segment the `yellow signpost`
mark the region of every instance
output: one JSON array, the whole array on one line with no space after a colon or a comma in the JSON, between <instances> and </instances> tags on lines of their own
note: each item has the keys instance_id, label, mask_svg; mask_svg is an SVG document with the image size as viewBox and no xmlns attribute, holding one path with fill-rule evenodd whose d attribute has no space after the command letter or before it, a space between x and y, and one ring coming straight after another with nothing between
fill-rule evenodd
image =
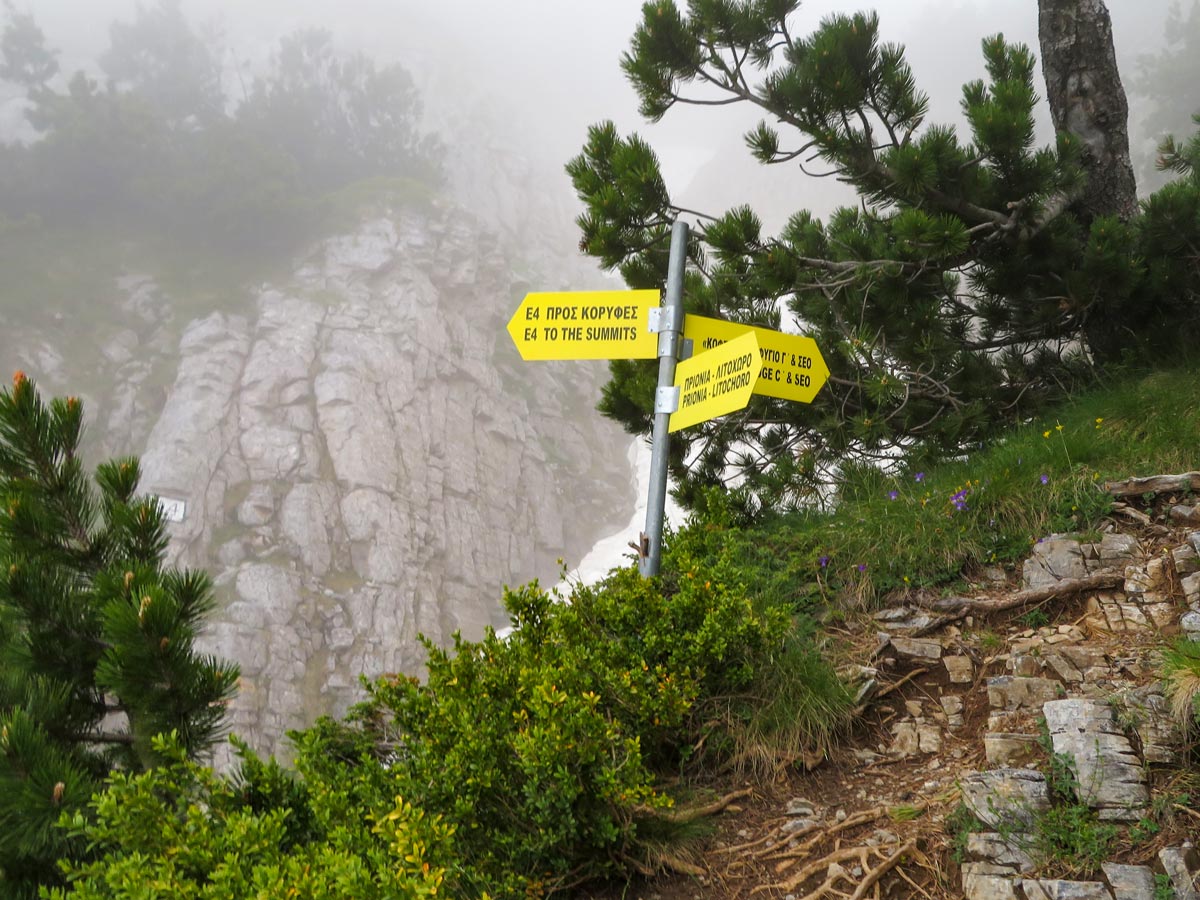
<instances>
[{"instance_id":1,"label":"yellow signpost","mask_svg":"<svg viewBox=\"0 0 1200 900\"><path fill-rule=\"evenodd\" d=\"M711 350L676 364L674 386L678 392L678 406L670 416L669 433L745 407L749 400L762 365L757 335L746 333Z\"/></svg>"},{"instance_id":2,"label":"yellow signpost","mask_svg":"<svg viewBox=\"0 0 1200 900\"><path fill-rule=\"evenodd\" d=\"M829 371L814 339L758 327L689 314L684 317L683 338L693 342L693 357L702 355L727 342L749 333L757 335L762 362L760 373L753 389L753 393L788 400L810 403L829 377Z\"/></svg>"},{"instance_id":3,"label":"yellow signpost","mask_svg":"<svg viewBox=\"0 0 1200 900\"><path fill-rule=\"evenodd\" d=\"M656 290L623 291L528 293L506 327L523 360L652 359L658 356L658 335L649 329L650 310L659 307L660 292Z\"/></svg>"},{"instance_id":4,"label":"yellow signpost","mask_svg":"<svg viewBox=\"0 0 1200 900\"><path fill-rule=\"evenodd\" d=\"M506 327L523 360L659 359L646 530L639 538L640 570L645 577L659 574L667 479L668 434L745 407L753 393L810 404L829 376L829 370L814 340L808 337L683 313L682 298L688 227L679 219L673 225L664 305L660 308L660 294L657 290L528 293ZM691 358L678 362L682 339L691 342Z\"/></svg>"}]
</instances>

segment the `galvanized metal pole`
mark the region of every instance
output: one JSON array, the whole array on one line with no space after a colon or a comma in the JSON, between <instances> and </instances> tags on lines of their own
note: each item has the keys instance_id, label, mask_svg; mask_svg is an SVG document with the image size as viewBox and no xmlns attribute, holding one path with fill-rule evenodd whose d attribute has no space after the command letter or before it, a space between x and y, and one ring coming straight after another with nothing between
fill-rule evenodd
<instances>
[{"instance_id":1,"label":"galvanized metal pole","mask_svg":"<svg viewBox=\"0 0 1200 900\"><path fill-rule=\"evenodd\" d=\"M644 578L659 574L668 477L669 422L671 411L664 399L673 386L683 319L682 296L688 234L688 225L679 219L673 223L664 309L661 315L658 349L660 366L652 442L652 456L647 509L647 517L639 569Z\"/></svg>"}]
</instances>

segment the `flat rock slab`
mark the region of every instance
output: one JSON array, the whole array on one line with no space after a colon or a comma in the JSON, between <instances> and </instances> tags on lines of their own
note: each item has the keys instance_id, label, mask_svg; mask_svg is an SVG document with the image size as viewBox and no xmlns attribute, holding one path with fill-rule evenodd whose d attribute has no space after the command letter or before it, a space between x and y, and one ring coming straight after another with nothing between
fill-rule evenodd
<instances>
[{"instance_id":1,"label":"flat rock slab","mask_svg":"<svg viewBox=\"0 0 1200 900\"><path fill-rule=\"evenodd\" d=\"M942 661L948 673L949 681L956 684L968 684L972 682L974 677L974 663L967 655L945 656ZM1197 621L1197 630L1200 630L1200 621Z\"/></svg>"},{"instance_id":2,"label":"flat rock slab","mask_svg":"<svg viewBox=\"0 0 1200 900\"><path fill-rule=\"evenodd\" d=\"M1031 845L1033 839L1032 835L1019 833L1004 835L993 832L980 832L968 834L966 852L969 857L1009 869L1015 874L1026 874L1036 870L1036 864L1025 848Z\"/></svg>"},{"instance_id":3,"label":"flat rock slab","mask_svg":"<svg viewBox=\"0 0 1200 900\"><path fill-rule=\"evenodd\" d=\"M1190 610L1181 617L1180 626L1191 635L1196 633L1200 633L1200 611L1194 610Z\"/></svg>"},{"instance_id":4,"label":"flat rock slab","mask_svg":"<svg viewBox=\"0 0 1200 900\"><path fill-rule=\"evenodd\" d=\"M1031 555L1023 564L1023 583L1026 590L1049 587L1062 580L1083 578L1094 568L1099 568L1095 563L1090 564L1084 553L1084 545L1071 537L1054 536L1042 540L1033 547Z\"/></svg>"},{"instance_id":5,"label":"flat rock slab","mask_svg":"<svg viewBox=\"0 0 1200 900\"><path fill-rule=\"evenodd\" d=\"M927 627L935 622L938 617L927 611L907 606L902 606L882 610L874 614L873 618L884 626L892 633L910 633Z\"/></svg>"},{"instance_id":6,"label":"flat rock slab","mask_svg":"<svg viewBox=\"0 0 1200 900\"><path fill-rule=\"evenodd\" d=\"M1056 680L1043 678L1016 676L997 676L988 679L987 688L989 703L993 709L1015 710L1039 708L1048 701L1053 701L1063 696L1065 692L1063 685Z\"/></svg>"},{"instance_id":7,"label":"flat rock slab","mask_svg":"<svg viewBox=\"0 0 1200 900\"><path fill-rule=\"evenodd\" d=\"M1176 896L1182 899L1191 900L1200 895L1200 854L1192 847L1171 847L1160 850L1159 859L1172 884L1176 891Z\"/></svg>"},{"instance_id":8,"label":"flat rock slab","mask_svg":"<svg viewBox=\"0 0 1200 900\"><path fill-rule=\"evenodd\" d=\"M937 640L915 638L896 635L891 637L890 644L899 655L913 659L927 661L936 661L942 658L943 647Z\"/></svg>"},{"instance_id":9,"label":"flat rock slab","mask_svg":"<svg viewBox=\"0 0 1200 900\"><path fill-rule=\"evenodd\" d=\"M1100 812L1100 817L1105 820L1120 821L1139 818L1150 801L1141 762L1117 724L1110 704L1084 699L1068 699L1046 702L1043 711L1055 753L1065 754L1074 761L1080 800Z\"/></svg>"},{"instance_id":10,"label":"flat rock slab","mask_svg":"<svg viewBox=\"0 0 1200 900\"><path fill-rule=\"evenodd\" d=\"M1111 888L1115 900L1154 900L1155 887L1153 870L1146 866L1123 865L1112 863L1103 863L1102 870Z\"/></svg>"},{"instance_id":11,"label":"flat rock slab","mask_svg":"<svg viewBox=\"0 0 1200 900\"><path fill-rule=\"evenodd\" d=\"M1185 600L1189 603L1194 603L1200 600L1200 572L1195 572L1182 578L1181 585L1185 595Z\"/></svg>"},{"instance_id":12,"label":"flat rock slab","mask_svg":"<svg viewBox=\"0 0 1200 900\"><path fill-rule=\"evenodd\" d=\"M1026 900L1114 900L1113 894L1103 882L1089 882L1048 879L1023 879L1021 884Z\"/></svg>"},{"instance_id":13,"label":"flat rock slab","mask_svg":"<svg viewBox=\"0 0 1200 900\"><path fill-rule=\"evenodd\" d=\"M1172 764L1177 761L1179 748L1183 746L1183 737L1178 722L1171 712L1169 706L1158 685L1152 684L1132 691L1121 698L1126 710L1133 719L1134 727L1141 744L1141 753L1143 761L1149 764Z\"/></svg>"},{"instance_id":14,"label":"flat rock slab","mask_svg":"<svg viewBox=\"0 0 1200 900\"><path fill-rule=\"evenodd\" d=\"M1084 645L1059 645L1045 649L1043 657L1048 667L1066 683L1075 683L1097 680L1110 674L1110 668L1107 656L1101 649Z\"/></svg>"},{"instance_id":15,"label":"flat rock slab","mask_svg":"<svg viewBox=\"0 0 1200 900\"><path fill-rule=\"evenodd\" d=\"M1020 767L1035 763L1041 754L1036 736L1028 734L1010 733L986 733L983 740L986 759L989 764L996 766Z\"/></svg>"},{"instance_id":16,"label":"flat rock slab","mask_svg":"<svg viewBox=\"0 0 1200 900\"><path fill-rule=\"evenodd\" d=\"M1016 883L1011 869L986 862L975 862L962 864L963 893L966 900L1021 900L1016 893Z\"/></svg>"},{"instance_id":17,"label":"flat rock slab","mask_svg":"<svg viewBox=\"0 0 1200 900\"><path fill-rule=\"evenodd\" d=\"M975 817L990 827L1023 830L1033 827L1035 814L1050 807L1045 775L1035 770L1008 767L966 774L960 782L963 801Z\"/></svg>"}]
</instances>

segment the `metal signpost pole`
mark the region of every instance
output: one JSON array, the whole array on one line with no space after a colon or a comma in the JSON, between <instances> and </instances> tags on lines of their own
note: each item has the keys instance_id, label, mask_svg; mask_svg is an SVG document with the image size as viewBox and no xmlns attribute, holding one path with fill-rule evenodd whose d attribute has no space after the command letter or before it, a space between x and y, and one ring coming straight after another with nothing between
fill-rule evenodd
<instances>
[{"instance_id":1,"label":"metal signpost pole","mask_svg":"<svg viewBox=\"0 0 1200 900\"><path fill-rule=\"evenodd\" d=\"M659 573L668 476L668 430L673 404L675 372L683 323L682 296L688 234L688 225L677 219L673 225L665 299L660 325L658 348L660 366L652 442L652 457L647 510L647 521L639 567L642 577L652 577Z\"/></svg>"}]
</instances>

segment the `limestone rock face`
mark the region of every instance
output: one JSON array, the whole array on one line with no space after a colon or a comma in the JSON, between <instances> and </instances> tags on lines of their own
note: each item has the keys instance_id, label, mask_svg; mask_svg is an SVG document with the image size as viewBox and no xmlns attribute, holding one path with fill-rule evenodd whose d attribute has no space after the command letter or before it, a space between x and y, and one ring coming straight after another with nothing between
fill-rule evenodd
<instances>
[{"instance_id":1,"label":"limestone rock face","mask_svg":"<svg viewBox=\"0 0 1200 900\"><path fill-rule=\"evenodd\" d=\"M162 496L183 514L169 526L171 563L208 570L216 581L219 606L200 648L237 661L243 674L229 724L258 750L289 756L284 731L309 725L322 713L338 714L360 697L359 675L420 674L425 655L417 634L446 646L456 630L475 640L487 625L503 625L502 586L557 579L558 557L576 561L601 537L626 523L635 498L626 436L594 410L607 371L603 363L523 363L504 327L529 285L516 275L529 265L470 216L448 205L379 216L315 248L289 275L253 289L250 302L186 316L152 280L131 277L116 286L119 328L98 327L95 361L47 340L27 340L17 359L46 393L80 393L88 406L93 457L130 452L142 456L142 490ZM596 286L564 266L552 275L537 275L538 287Z\"/></svg>"},{"instance_id":2,"label":"limestone rock face","mask_svg":"<svg viewBox=\"0 0 1200 900\"><path fill-rule=\"evenodd\" d=\"M522 295L503 253L487 247L464 215L381 218L326 244L289 281L260 289L253 316L213 315L191 324L183 334L178 375L143 457L145 489L188 503L185 519L172 525L172 554L180 564L206 568L217 576L224 604L206 637L206 649L236 659L242 667L241 694L233 709L232 727L264 750L278 751L284 730L303 726L322 713L339 713L358 696L358 674L418 673L424 656L417 634L446 645L456 630L477 639L487 624L501 624L501 585L554 576L557 556L580 556L634 499L622 436L593 411L603 366L521 363L503 327Z\"/></svg>"}]
</instances>

